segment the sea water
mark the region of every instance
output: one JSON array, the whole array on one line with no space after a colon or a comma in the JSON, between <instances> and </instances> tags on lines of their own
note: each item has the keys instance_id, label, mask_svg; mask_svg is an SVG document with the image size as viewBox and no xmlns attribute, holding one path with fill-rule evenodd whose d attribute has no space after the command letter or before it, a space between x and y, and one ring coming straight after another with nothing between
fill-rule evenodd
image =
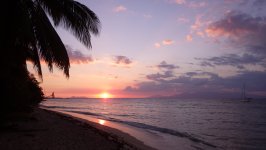
<instances>
[{"instance_id":1,"label":"sea water","mask_svg":"<svg viewBox=\"0 0 266 150\"><path fill-rule=\"evenodd\" d=\"M128 132L131 133L143 133L134 135L145 143L158 149L240 149L266 149L266 100L253 100L250 102L242 102L238 100L219 100L211 99L207 100L201 99L154 99L150 98L146 99L128 99L123 98L119 99L49 99L43 102L42 106L47 108L75 114L83 115L127 126L139 132Z\"/></svg>"}]
</instances>

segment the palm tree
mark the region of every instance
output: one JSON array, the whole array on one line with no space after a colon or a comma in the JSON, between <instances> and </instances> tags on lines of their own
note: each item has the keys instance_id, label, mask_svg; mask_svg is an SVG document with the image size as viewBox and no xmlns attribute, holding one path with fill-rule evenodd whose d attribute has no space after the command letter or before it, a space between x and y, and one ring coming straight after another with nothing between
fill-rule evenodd
<instances>
[{"instance_id":1,"label":"palm tree","mask_svg":"<svg viewBox=\"0 0 266 150\"><path fill-rule=\"evenodd\" d=\"M68 55L65 47L59 36L54 28L54 26L62 26L72 32L83 44L89 48L91 48L91 34L98 35L99 33L100 22L96 14L83 4L73 0L6 0L0 4L0 15L1 19L0 28L0 47L1 53L0 58L0 62L2 66L3 73L1 73L0 80L6 88L2 94L5 94L15 92L20 89L17 84L21 82L21 86L25 86L25 80L30 78L25 61L31 61L42 80L42 72L40 63L40 59L46 62L50 71L52 71L54 66L55 66L62 70L67 77L69 77L69 71L70 65ZM51 23L52 20L53 25Z\"/></svg>"}]
</instances>

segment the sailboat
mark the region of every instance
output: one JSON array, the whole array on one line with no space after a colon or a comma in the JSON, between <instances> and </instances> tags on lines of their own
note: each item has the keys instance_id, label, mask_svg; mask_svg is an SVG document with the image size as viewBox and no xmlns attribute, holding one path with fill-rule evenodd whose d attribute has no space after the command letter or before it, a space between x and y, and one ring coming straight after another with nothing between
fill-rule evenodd
<instances>
[{"instance_id":1,"label":"sailboat","mask_svg":"<svg viewBox=\"0 0 266 150\"><path fill-rule=\"evenodd\" d=\"M246 86L244 82L241 95L241 101L244 102L250 102L252 98L250 98L246 97Z\"/></svg>"}]
</instances>

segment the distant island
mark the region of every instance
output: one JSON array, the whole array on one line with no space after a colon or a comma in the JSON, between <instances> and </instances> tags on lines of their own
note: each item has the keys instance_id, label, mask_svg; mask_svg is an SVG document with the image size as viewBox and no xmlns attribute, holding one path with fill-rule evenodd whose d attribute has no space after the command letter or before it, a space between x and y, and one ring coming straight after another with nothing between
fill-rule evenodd
<instances>
[{"instance_id":1,"label":"distant island","mask_svg":"<svg viewBox=\"0 0 266 150\"><path fill-rule=\"evenodd\" d=\"M88 99L89 97L82 96L78 96L64 97L56 97L54 93L54 91L51 95L43 97L45 98L43 99Z\"/></svg>"}]
</instances>

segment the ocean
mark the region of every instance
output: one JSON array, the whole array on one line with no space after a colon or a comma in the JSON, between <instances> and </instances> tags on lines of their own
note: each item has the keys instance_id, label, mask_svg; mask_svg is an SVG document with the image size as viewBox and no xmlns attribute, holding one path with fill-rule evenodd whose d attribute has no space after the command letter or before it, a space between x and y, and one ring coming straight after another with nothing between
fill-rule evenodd
<instances>
[{"instance_id":1,"label":"ocean","mask_svg":"<svg viewBox=\"0 0 266 150\"><path fill-rule=\"evenodd\" d=\"M157 149L167 150L184 149L230 149L239 150L250 149L259 150L266 149L266 100L253 100L250 102L242 102L238 100L192 99L152 99L154 98L142 99L138 98L130 99L120 98L122 99L48 99L42 102L42 106L50 109L72 114L77 117L99 119L101 124L110 125L130 134L148 145Z\"/></svg>"}]
</instances>

